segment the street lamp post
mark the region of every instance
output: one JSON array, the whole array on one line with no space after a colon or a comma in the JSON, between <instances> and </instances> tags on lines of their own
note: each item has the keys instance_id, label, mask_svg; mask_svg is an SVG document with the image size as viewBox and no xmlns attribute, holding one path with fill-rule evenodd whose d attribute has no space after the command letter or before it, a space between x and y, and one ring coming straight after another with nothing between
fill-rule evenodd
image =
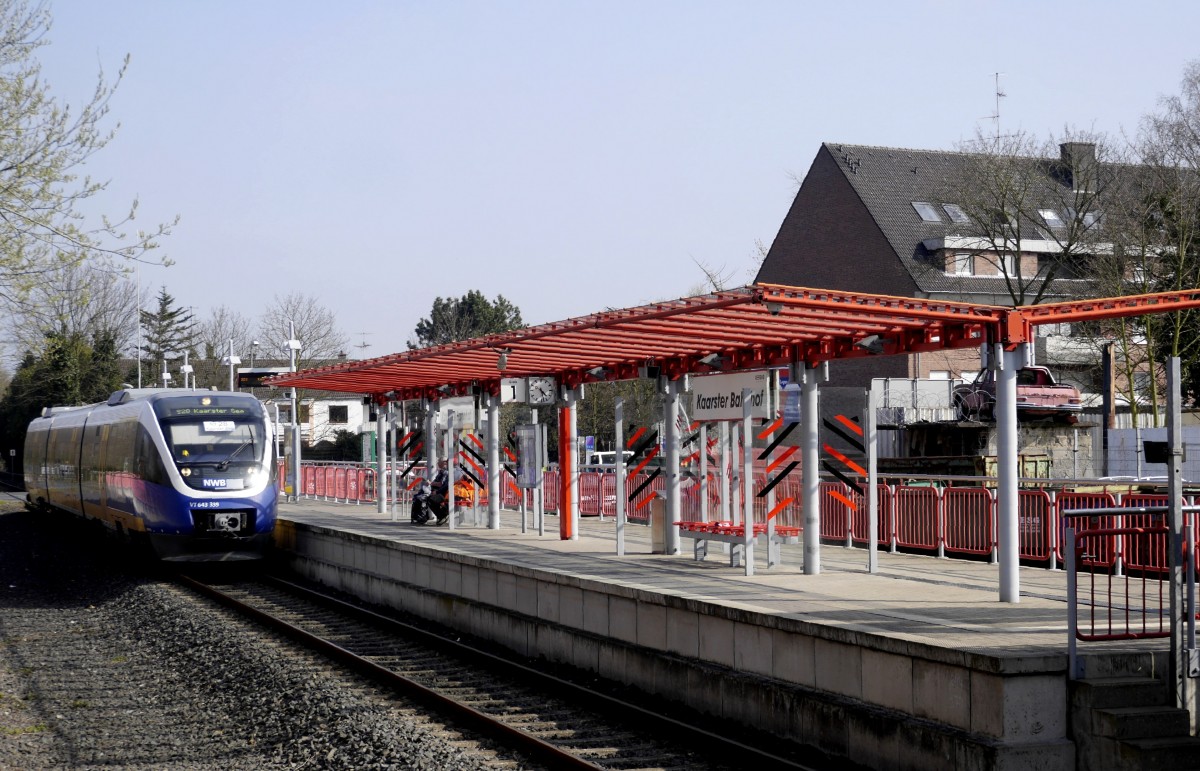
<instances>
[{"instance_id":1,"label":"street lamp post","mask_svg":"<svg viewBox=\"0 0 1200 771\"><path fill-rule=\"evenodd\" d=\"M299 428L297 390L293 385L290 394L291 403L292 455L292 461L290 465L291 477L291 493L294 500L299 501L300 471L300 433ZM289 372L296 372L296 356L301 347L301 343L296 339L294 322L289 321L289 327L290 337L284 344L289 350L290 363Z\"/></svg>"},{"instance_id":2,"label":"street lamp post","mask_svg":"<svg viewBox=\"0 0 1200 771\"><path fill-rule=\"evenodd\" d=\"M252 340L251 344L250 365L252 369L255 365L255 358L256 350L260 343L256 340Z\"/></svg>"},{"instance_id":3,"label":"street lamp post","mask_svg":"<svg viewBox=\"0 0 1200 771\"><path fill-rule=\"evenodd\" d=\"M228 344L228 354L225 358L225 362L229 364L229 391L235 391L235 366L241 363L240 358L233 353L233 339L229 339Z\"/></svg>"},{"instance_id":4,"label":"street lamp post","mask_svg":"<svg viewBox=\"0 0 1200 771\"><path fill-rule=\"evenodd\" d=\"M184 362L180 369L181 373L183 376L183 386L185 389L189 387L189 377L193 371L193 367L188 362L188 351L183 352Z\"/></svg>"}]
</instances>

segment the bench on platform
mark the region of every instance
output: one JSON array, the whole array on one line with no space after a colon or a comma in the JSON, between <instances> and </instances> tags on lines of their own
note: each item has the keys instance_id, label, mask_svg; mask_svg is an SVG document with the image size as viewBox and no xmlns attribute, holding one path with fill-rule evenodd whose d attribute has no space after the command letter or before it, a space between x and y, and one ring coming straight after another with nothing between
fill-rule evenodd
<instances>
[{"instance_id":1,"label":"bench on platform","mask_svg":"<svg viewBox=\"0 0 1200 771\"><path fill-rule=\"evenodd\" d=\"M738 566L742 549L746 542L744 527L731 521L678 521L673 523L680 528L680 536L694 540L694 559L701 562L708 555L708 543L714 541L732 544L730 551L730 566ZM798 527L776 525L769 541L769 565L779 564L779 545L799 543L801 531ZM765 523L755 523L753 527L752 542L757 543L760 536L766 535L769 531Z\"/></svg>"}]
</instances>

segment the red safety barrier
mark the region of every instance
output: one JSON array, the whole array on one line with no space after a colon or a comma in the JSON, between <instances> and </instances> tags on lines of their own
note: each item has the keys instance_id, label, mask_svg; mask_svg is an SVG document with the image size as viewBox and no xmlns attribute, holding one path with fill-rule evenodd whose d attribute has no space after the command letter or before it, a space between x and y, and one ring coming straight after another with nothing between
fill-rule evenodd
<instances>
[{"instance_id":1,"label":"red safety barrier","mask_svg":"<svg viewBox=\"0 0 1200 771\"><path fill-rule=\"evenodd\" d=\"M1111 529L1119 524L1114 515L1099 513L1095 515L1074 515L1064 518L1063 511L1082 509L1108 509L1117 507L1112 493L1063 492L1055 494L1055 514L1060 528L1072 527L1078 531L1086 530ZM1098 567L1115 564L1118 554L1118 546L1114 537L1107 540L1092 539L1088 542L1092 548L1083 558L1086 565ZM1062 557L1061 544L1059 556Z\"/></svg>"},{"instance_id":2,"label":"red safety barrier","mask_svg":"<svg viewBox=\"0 0 1200 771\"><path fill-rule=\"evenodd\" d=\"M942 538L942 532L940 527L941 501L937 489L930 487L898 487L896 491L895 511L896 515L896 540L898 545L909 548L936 550Z\"/></svg>"},{"instance_id":3,"label":"red safety barrier","mask_svg":"<svg viewBox=\"0 0 1200 771\"><path fill-rule=\"evenodd\" d=\"M600 488L601 502L601 512L603 516L610 516L615 517L616 513L616 473L604 473L600 474L601 480Z\"/></svg>"},{"instance_id":4,"label":"red safety barrier","mask_svg":"<svg viewBox=\"0 0 1200 771\"><path fill-rule=\"evenodd\" d=\"M820 534L821 538L841 541L845 540L849 531L851 509L847 501L853 501L854 492L844 484L840 482L820 482Z\"/></svg>"},{"instance_id":5,"label":"red safety barrier","mask_svg":"<svg viewBox=\"0 0 1200 771\"><path fill-rule=\"evenodd\" d=\"M893 490L888 485L878 484L876 490L878 508L877 545L889 545L893 537L893 525L894 519L892 515L894 500ZM869 513L866 498L855 493L853 500L859 508L851 514L851 537L853 542L863 544L869 544Z\"/></svg>"},{"instance_id":6,"label":"red safety barrier","mask_svg":"<svg viewBox=\"0 0 1200 771\"><path fill-rule=\"evenodd\" d=\"M580 516L599 516L601 512L601 474L597 472L582 472L578 475Z\"/></svg>"},{"instance_id":7,"label":"red safety barrier","mask_svg":"<svg viewBox=\"0 0 1200 771\"><path fill-rule=\"evenodd\" d=\"M1168 570L1168 556L1165 550L1157 551L1149 550L1153 543L1143 538L1125 536L1121 538L1120 551L1125 566L1132 569L1141 569L1164 573ZM1166 511L1139 513L1124 513L1119 516L1120 528L1150 528L1167 526L1168 518ZM1165 507L1169 505L1169 495L1130 493L1121 496L1120 508L1157 507Z\"/></svg>"},{"instance_id":8,"label":"red safety barrier","mask_svg":"<svg viewBox=\"0 0 1200 771\"><path fill-rule=\"evenodd\" d=\"M521 500L521 489L516 486L516 478L506 470L501 472L501 479L500 484L502 496L502 506L509 509L519 509Z\"/></svg>"},{"instance_id":9,"label":"red safety barrier","mask_svg":"<svg viewBox=\"0 0 1200 771\"><path fill-rule=\"evenodd\" d=\"M316 495L317 476L317 469L310 466L305 466L301 464L301 487L304 495L308 497L312 497Z\"/></svg>"},{"instance_id":10,"label":"red safety barrier","mask_svg":"<svg viewBox=\"0 0 1200 771\"><path fill-rule=\"evenodd\" d=\"M779 511L774 519L777 530L781 527L789 527L802 529L804 524L803 509L802 480L797 476L786 479L775 488L777 501L782 501L790 498L792 502Z\"/></svg>"},{"instance_id":11,"label":"red safety barrier","mask_svg":"<svg viewBox=\"0 0 1200 771\"><path fill-rule=\"evenodd\" d=\"M558 500L559 498L559 473L556 471L546 471L543 476L543 509L547 512L558 512L559 508Z\"/></svg>"},{"instance_id":12,"label":"red safety barrier","mask_svg":"<svg viewBox=\"0 0 1200 771\"><path fill-rule=\"evenodd\" d=\"M334 468L334 490L333 497L336 499L347 499L347 474L348 470L344 467Z\"/></svg>"},{"instance_id":13,"label":"red safety barrier","mask_svg":"<svg viewBox=\"0 0 1200 771\"><path fill-rule=\"evenodd\" d=\"M1070 598L1072 607L1076 608L1076 639L1087 641L1138 639L1166 637L1170 635L1170 615L1169 582L1162 580L1151 570L1118 573L1113 565L1098 566L1089 570L1080 570L1079 566L1087 564L1088 556L1120 539L1135 545L1140 553L1166 552L1169 530L1165 525L1144 528L1093 528L1077 532L1072 546L1076 556L1076 578L1075 596Z\"/></svg>"},{"instance_id":14,"label":"red safety barrier","mask_svg":"<svg viewBox=\"0 0 1200 771\"><path fill-rule=\"evenodd\" d=\"M950 487L942 491L942 503L944 515L944 544L946 552L981 555L990 554L995 546L995 502L990 491L984 488Z\"/></svg>"},{"instance_id":15,"label":"red safety barrier","mask_svg":"<svg viewBox=\"0 0 1200 771\"><path fill-rule=\"evenodd\" d=\"M1057 548L1056 544L1052 545L1052 536L1054 532L1054 510L1050 495L1045 490L1019 490L1018 495L1018 527L1019 557L1032 560L1048 561L1051 555Z\"/></svg>"},{"instance_id":16,"label":"red safety barrier","mask_svg":"<svg viewBox=\"0 0 1200 771\"><path fill-rule=\"evenodd\" d=\"M661 473L656 477L629 502L628 495L629 493L639 488L649 476L645 474L639 474L628 477L626 481L627 493L627 501L626 508L628 520L639 522L648 523L650 516L650 501L656 493L660 492L664 489L665 483L664 477Z\"/></svg>"}]
</instances>

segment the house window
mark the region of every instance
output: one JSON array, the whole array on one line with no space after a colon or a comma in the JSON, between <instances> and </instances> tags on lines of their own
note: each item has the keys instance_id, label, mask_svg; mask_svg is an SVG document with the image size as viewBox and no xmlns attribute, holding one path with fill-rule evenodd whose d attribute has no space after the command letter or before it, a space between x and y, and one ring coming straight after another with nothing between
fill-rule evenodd
<instances>
[{"instance_id":1,"label":"house window","mask_svg":"<svg viewBox=\"0 0 1200 771\"><path fill-rule=\"evenodd\" d=\"M999 275L1013 277L1017 276L1017 266L1016 255L1009 253L997 255L996 264Z\"/></svg>"},{"instance_id":2,"label":"house window","mask_svg":"<svg viewBox=\"0 0 1200 771\"><path fill-rule=\"evenodd\" d=\"M344 424L348 423L348 407L345 405L331 405L329 408L329 423L334 424Z\"/></svg>"},{"instance_id":3,"label":"house window","mask_svg":"<svg viewBox=\"0 0 1200 771\"><path fill-rule=\"evenodd\" d=\"M1062 228L1066 225L1058 212L1052 209L1039 209L1039 213L1048 226L1057 229Z\"/></svg>"},{"instance_id":4,"label":"house window","mask_svg":"<svg viewBox=\"0 0 1200 771\"><path fill-rule=\"evenodd\" d=\"M952 222L959 223L969 223L970 219L964 210L957 204L944 204L942 207L950 218Z\"/></svg>"},{"instance_id":5,"label":"house window","mask_svg":"<svg viewBox=\"0 0 1200 771\"><path fill-rule=\"evenodd\" d=\"M925 202L912 202L912 205L923 221L930 222L943 222L936 209L932 204Z\"/></svg>"},{"instance_id":6,"label":"house window","mask_svg":"<svg viewBox=\"0 0 1200 771\"><path fill-rule=\"evenodd\" d=\"M929 374L929 379L946 381L950 379L951 372L947 370L931 370Z\"/></svg>"},{"instance_id":7,"label":"house window","mask_svg":"<svg viewBox=\"0 0 1200 771\"><path fill-rule=\"evenodd\" d=\"M952 275L963 276L970 276L974 274L973 265L973 254L965 252L961 252L953 255L953 262L947 272Z\"/></svg>"}]
</instances>

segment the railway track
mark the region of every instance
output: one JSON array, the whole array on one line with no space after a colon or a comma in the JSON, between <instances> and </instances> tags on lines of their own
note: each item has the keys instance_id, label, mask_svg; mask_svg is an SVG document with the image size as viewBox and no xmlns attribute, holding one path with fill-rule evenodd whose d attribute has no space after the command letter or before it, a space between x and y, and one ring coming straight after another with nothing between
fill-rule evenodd
<instances>
[{"instance_id":1,"label":"railway track","mask_svg":"<svg viewBox=\"0 0 1200 771\"><path fill-rule=\"evenodd\" d=\"M554 676L468 645L279 579L264 577L234 582L217 582L180 576L181 584L269 627L405 697L421 701L452 724L464 726L542 767L572 769L677 769L723 771L741 768L810 769L814 768L704 728L622 700L600 690Z\"/></svg>"}]
</instances>

